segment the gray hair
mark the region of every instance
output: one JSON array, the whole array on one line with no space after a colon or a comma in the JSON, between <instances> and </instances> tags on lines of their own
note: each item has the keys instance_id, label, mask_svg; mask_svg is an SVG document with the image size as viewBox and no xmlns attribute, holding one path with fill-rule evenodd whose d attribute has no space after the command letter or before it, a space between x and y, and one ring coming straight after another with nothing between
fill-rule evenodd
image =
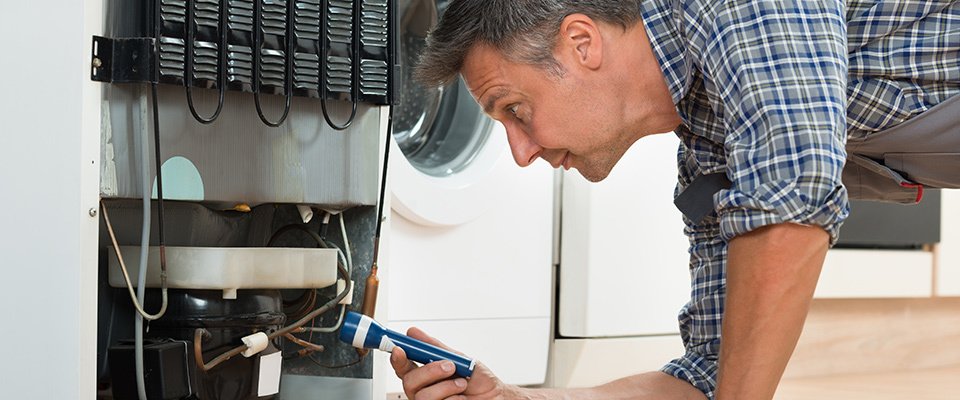
<instances>
[{"instance_id":1,"label":"gray hair","mask_svg":"<svg viewBox=\"0 0 960 400\"><path fill-rule=\"evenodd\" d=\"M462 68L467 54L475 45L482 44L488 45L499 51L510 61L538 66L556 75L563 73L553 54L560 26L564 18L571 14L580 13L599 21L619 25L625 29L635 24L640 18L640 0L453 0L442 16L437 26L430 34L416 70L417 79L427 85L442 86L454 80Z\"/></svg>"}]
</instances>

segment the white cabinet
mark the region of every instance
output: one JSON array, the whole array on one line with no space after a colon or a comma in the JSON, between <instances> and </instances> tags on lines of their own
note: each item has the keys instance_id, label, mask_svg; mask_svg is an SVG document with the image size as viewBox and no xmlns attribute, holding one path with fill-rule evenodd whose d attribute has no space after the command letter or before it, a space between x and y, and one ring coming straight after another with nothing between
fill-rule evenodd
<instances>
[{"instance_id":1,"label":"white cabinet","mask_svg":"<svg viewBox=\"0 0 960 400\"><path fill-rule=\"evenodd\" d=\"M960 190L942 190L941 242L937 247L937 261L935 281L936 294L940 296L960 296Z\"/></svg>"},{"instance_id":2,"label":"white cabinet","mask_svg":"<svg viewBox=\"0 0 960 400\"><path fill-rule=\"evenodd\" d=\"M564 173L562 188L562 215L558 318L560 336L580 338L677 333L677 313L689 296L688 242L684 234L680 212L672 204L677 175L676 164L677 138L671 133L644 137L630 149L605 181L598 183L589 183L574 170Z\"/></svg>"},{"instance_id":3,"label":"white cabinet","mask_svg":"<svg viewBox=\"0 0 960 400\"><path fill-rule=\"evenodd\" d=\"M932 291L934 253L930 251L914 250L887 250L833 249L828 251L819 282L815 294L815 298L910 298L931 297Z\"/></svg>"},{"instance_id":4,"label":"white cabinet","mask_svg":"<svg viewBox=\"0 0 960 400\"><path fill-rule=\"evenodd\" d=\"M921 298L935 296L960 296L960 190L941 190L941 228L940 243L930 248L914 250L867 249L832 249L828 252L816 293L815 298Z\"/></svg>"}]
</instances>

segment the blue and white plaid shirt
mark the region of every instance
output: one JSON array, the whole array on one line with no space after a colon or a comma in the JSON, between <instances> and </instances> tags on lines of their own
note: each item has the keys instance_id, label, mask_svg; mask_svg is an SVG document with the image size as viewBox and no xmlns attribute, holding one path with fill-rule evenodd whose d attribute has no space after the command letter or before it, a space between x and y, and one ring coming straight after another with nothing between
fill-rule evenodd
<instances>
[{"instance_id":1,"label":"blue and white plaid shirt","mask_svg":"<svg viewBox=\"0 0 960 400\"><path fill-rule=\"evenodd\" d=\"M795 223L824 227L834 240L850 206L840 177L846 156L844 148L847 136L862 137L895 126L960 92L960 1L865 0L844 2L836 0L770 1L651 0L642 2L642 18L683 123L676 133L680 136L678 193L697 176L725 171L733 186L715 195L716 213L699 222L686 220L690 241L692 289L691 300L680 313L681 332L688 353L664 367L664 371L690 382L713 398L724 300L727 241L768 224Z\"/></svg>"}]
</instances>

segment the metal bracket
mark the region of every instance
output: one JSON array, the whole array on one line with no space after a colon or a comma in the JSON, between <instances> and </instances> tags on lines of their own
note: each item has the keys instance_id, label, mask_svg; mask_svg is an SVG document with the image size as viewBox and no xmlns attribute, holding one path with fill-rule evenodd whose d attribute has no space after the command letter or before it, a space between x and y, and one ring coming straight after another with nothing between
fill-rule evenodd
<instances>
[{"instance_id":1,"label":"metal bracket","mask_svg":"<svg viewBox=\"0 0 960 400\"><path fill-rule=\"evenodd\" d=\"M116 39L98 36L93 36L91 60L91 79L95 81L114 83L128 83L157 82L155 51L155 39L147 37L123 38Z\"/></svg>"}]
</instances>

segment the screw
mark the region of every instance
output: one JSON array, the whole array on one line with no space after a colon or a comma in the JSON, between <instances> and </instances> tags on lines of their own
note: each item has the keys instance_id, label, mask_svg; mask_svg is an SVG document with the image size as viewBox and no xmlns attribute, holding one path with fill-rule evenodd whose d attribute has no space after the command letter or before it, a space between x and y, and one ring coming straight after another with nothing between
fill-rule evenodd
<instances>
[{"instance_id":1,"label":"screw","mask_svg":"<svg viewBox=\"0 0 960 400\"><path fill-rule=\"evenodd\" d=\"M95 57L94 57L92 61L92 64L94 68L99 68L102 66L102 62L99 58Z\"/></svg>"},{"instance_id":2,"label":"screw","mask_svg":"<svg viewBox=\"0 0 960 400\"><path fill-rule=\"evenodd\" d=\"M89 216L92 217L96 217L98 212L96 208L90 208L88 211Z\"/></svg>"}]
</instances>

